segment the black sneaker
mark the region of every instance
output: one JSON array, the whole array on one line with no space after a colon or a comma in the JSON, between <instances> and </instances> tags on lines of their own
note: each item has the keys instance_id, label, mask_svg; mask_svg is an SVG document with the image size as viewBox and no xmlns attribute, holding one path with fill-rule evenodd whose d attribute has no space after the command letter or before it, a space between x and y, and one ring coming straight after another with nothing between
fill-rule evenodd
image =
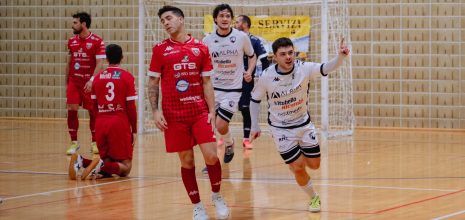
<instances>
[{"instance_id":1,"label":"black sneaker","mask_svg":"<svg viewBox=\"0 0 465 220\"><path fill-rule=\"evenodd\" d=\"M234 142L232 145L228 146L226 146L225 150L224 159L224 163L228 163L231 162L234 156L234 148L233 150Z\"/></svg>"}]
</instances>

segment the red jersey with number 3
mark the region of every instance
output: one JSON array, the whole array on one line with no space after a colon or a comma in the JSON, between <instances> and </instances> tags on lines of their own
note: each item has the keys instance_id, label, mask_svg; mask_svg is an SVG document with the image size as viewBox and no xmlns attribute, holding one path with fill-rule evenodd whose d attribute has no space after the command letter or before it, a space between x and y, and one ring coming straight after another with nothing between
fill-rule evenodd
<instances>
[{"instance_id":1,"label":"red jersey with number 3","mask_svg":"<svg viewBox=\"0 0 465 220\"><path fill-rule=\"evenodd\" d=\"M98 36L92 33L87 37L82 39L79 35L75 35L68 40L68 48L71 61L69 64L69 79L81 82L85 81L86 82L90 79L93 74L96 67L96 59L106 59L105 50L105 45L102 39Z\"/></svg>"},{"instance_id":2,"label":"red jersey with number 3","mask_svg":"<svg viewBox=\"0 0 465 220\"><path fill-rule=\"evenodd\" d=\"M208 114L208 107L204 95L202 76L211 76L213 68L208 48L204 43L190 36L190 39L183 43L177 42L171 39L167 39L153 47L152 56L150 65L148 75L154 77L161 77L162 108L164 116L168 121L185 121L197 118L203 114Z\"/></svg>"},{"instance_id":3,"label":"red jersey with number 3","mask_svg":"<svg viewBox=\"0 0 465 220\"><path fill-rule=\"evenodd\" d=\"M97 100L98 107L97 112L98 114L102 114L111 115L109 114L117 115L121 114L126 116L126 102L132 100L136 100L137 96L135 86L134 78L132 74L116 66L110 66L103 71L98 74L94 79L92 86L92 91L91 98Z\"/></svg>"}]
</instances>

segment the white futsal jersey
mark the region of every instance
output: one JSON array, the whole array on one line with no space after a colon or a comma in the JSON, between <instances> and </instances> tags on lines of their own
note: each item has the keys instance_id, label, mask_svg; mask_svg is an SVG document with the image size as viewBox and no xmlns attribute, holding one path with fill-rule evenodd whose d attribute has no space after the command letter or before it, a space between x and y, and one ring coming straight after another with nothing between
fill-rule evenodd
<instances>
[{"instance_id":1,"label":"white futsal jersey","mask_svg":"<svg viewBox=\"0 0 465 220\"><path fill-rule=\"evenodd\" d=\"M259 102L266 94L268 105L268 122L271 126L279 128L295 128L304 126L310 122L310 116L308 112L308 101L309 83L320 73L323 75L322 69L323 65L319 63L307 62L296 60L294 64L294 69L287 73L282 73L277 71L277 65L272 65L265 70L252 91L252 101Z\"/></svg>"},{"instance_id":2,"label":"white futsal jersey","mask_svg":"<svg viewBox=\"0 0 465 220\"><path fill-rule=\"evenodd\" d=\"M247 34L232 28L232 31L228 34L224 36L217 33L217 32L210 34L203 39L204 43L208 46L214 68L214 72L212 76L213 80L212 83L215 90L226 91L241 91L243 78L244 68L243 55L253 56L254 52L251 42Z\"/></svg>"}]
</instances>

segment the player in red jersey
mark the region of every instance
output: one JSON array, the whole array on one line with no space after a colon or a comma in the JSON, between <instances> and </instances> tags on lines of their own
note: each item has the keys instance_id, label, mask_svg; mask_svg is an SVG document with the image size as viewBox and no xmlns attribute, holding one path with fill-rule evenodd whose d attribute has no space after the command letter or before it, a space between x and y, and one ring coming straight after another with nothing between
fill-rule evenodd
<instances>
[{"instance_id":1,"label":"player in red jersey","mask_svg":"<svg viewBox=\"0 0 465 220\"><path fill-rule=\"evenodd\" d=\"M71 143L66 152L69 155L73 154L80 148L77 138L77 134L79 125L78 114L79 105L88 110L90 121L90 129L92 133L92 138L91 151L98 155L98 150L95 141L95 116L93 112L90 94L93 76L103 70L103 63L105 59L105 46L103 40L98 36L92 33L88 30L91 24L91 16L85 12L80 12L73 15L73 21L72 28L75 35L68 40L68 45L69 55L67 58L66 73L67 93L66 91L67 101L67 111L68 109L67 121L69 132L71 139Z\"/></svg>"},{"instance_id":2,"label":"player in red jersey","mask_svg":"<svg viewBox=\"0 0 465 220\"><path fill-rule=\"evenodd\" d=\"M213 193L212 200L216 210L217 219L223 219L229 217L229 210L219 193L221 182L221 166L217 155L214 134L215 109L213 88L210 77L213 69L207 45L185 33L184 24L184 15L181 9L171 6L163 6L158 13L161 23L165 30L171 37L154 46L148 74L150 77L148 91L156 126L164 133L167 152L177 152L181 162L181 174L184 185L194 207L193 214L193 219L209 219L206 211L200 200L196 178L193 147L198 144L203 155L207 167ZM160 85L162 96L162 111L158 107Z\"/></svg>"},{"instance_id":3,"label":"player in red jersey","mask_svg":"<svg viewBox=\"0 0 465 220\"><path fill-rule=\"evenodd\" d=\"M75 179L79 169L85 167L80 178L85 179L90 173L95 178L109 177L114 174L121 176L127 176L131 169L134 135L137 131L137 116L135 102L137 98L133 76L125 70L121 69L119 65L123 56L121 47L115 44L107 45L106 52L107 59L109 63L109 67L95 76L93 81L91 97L94 102L94 107L97 113L96 122L96 135L97 145L99 149L100 158L92 160L86 159L76 153L72 155L69 170L69 175L70 179Z\"/></svg>"}]
</instances>

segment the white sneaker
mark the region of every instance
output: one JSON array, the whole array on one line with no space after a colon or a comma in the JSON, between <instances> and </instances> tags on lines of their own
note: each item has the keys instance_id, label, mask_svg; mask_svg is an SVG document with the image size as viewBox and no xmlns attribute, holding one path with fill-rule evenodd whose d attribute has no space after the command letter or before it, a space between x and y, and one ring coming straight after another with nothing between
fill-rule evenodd
<instances>
[{"instance_id":1,"label":"white sneaker","mask_svg":"<svg viewBox=\"0 0 465 220\"><path fill-rule=\"evenodd\" d=\"M79 173L79 172L83 166L83 159L81 155L74 153L71 157L69 167L69 178L72 180L76 180L76 178Z\"/></svg>"},{"instance_id":2,"label":"white sneaker","mask_svg":"<svg viewBox=\"0 0 465 220\"><path fill-rule=\"evenodd\" d=\"M199 203L194 205L193 214L193 220L209 220L209 217L202 203L201 202Z\"/></svg>"},{"instance_id":3,"label":"white sneaker","mask_svg":"<svg viewBox=\"0 0 465 220\"><path fill-rule=\"evenodd\" d=\"M100 170L103 166L104 162L99 158L94 158L88 167L86 167L82 173L81 178L82 180L86 179L89 175L94 179L98 178L98 177Z\"/></svg>"},{"instance_id":4,"label":"white sneaker","mask_svg":"<svg viewBox=\"0 0 465 220\"><path fill-rule=\"evenodd\" d=\"M215 206L216 215L217 219L227 219L230 213L229 209L226 204L224 200L219 193L213 193L212 198L213 205Z\"/></svg>"},{"instance_id":5,"label":"white sneaker","mask_svg":"<svg viewBox=\"0 0 465 220\"><path fill-rule=\"evenodd\" d=\"M68 155L70 155L75 154L80 147L77 141L71 141L70 145L67 150L66 153Z\"/></svg>"}]
</instances>

